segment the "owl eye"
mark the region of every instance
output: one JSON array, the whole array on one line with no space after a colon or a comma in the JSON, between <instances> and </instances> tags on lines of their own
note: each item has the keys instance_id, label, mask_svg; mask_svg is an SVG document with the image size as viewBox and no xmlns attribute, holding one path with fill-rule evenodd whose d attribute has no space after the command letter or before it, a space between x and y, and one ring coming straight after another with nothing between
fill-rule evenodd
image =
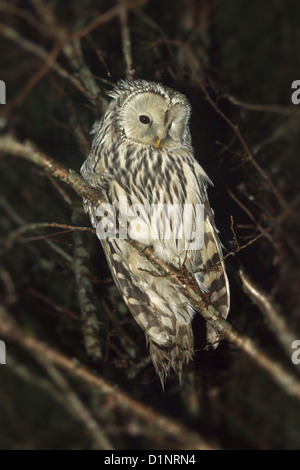
<instances>
[{"instance_id":1,"label":"owl eye","mask_svg":"<svg viewBox=\"0 0 300 470\"><path fill-rule=\"evenodd\" d=\"M144 124L149 124L150 122L150 118L148 116L144 115L140 115L139 118L140 122Z\"/></svg>"}]
</instances>

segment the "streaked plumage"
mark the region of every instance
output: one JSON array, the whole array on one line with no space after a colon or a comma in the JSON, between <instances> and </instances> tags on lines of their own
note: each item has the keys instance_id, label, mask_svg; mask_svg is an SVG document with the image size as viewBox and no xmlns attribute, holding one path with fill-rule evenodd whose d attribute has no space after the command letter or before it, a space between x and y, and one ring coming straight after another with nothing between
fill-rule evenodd
<instances>
[{"instance_id":1,"label":"streaked plumage","mask_svg":"<svg viewBox=\"0 0 300 470\"><path fill-rule=\"evenodd\" d=\"M209 178L195 159L188 124L190 116L190 104L185 96L160 84L141 80L124 80L118 83L110 95L112 99L103 117L93 127L94 138L90 154L81 169L83 177L93 186L103 188L108 202L118 208L120 197L127 197L128 205L143 203L148 210L151 204L204 204L204 246L197 250L186 250L185 239L177 240L174 235L174 229L171 225L171 236L169 240L156 239L140 241L153 246L156 256L178 268L185 266L196 279L203 292L209 292L211 302L223 317L227 317L229 306L229 288L224 266L220 265L220 270L210 269L222 258L222 250L206 191ZM156 370L163 382L172 368L181 377L182 366L193 357L193 336L191 324L195 311L181 291L166 278L153 276L154 267L126 241L116 238L101 241L114 279L131 313L146 335L152 360ZM93 226L97 225L96 207L87 204ZM217 336L209 326L207 332L208 342L217 344Z\"/></svg>"}]
</instances>

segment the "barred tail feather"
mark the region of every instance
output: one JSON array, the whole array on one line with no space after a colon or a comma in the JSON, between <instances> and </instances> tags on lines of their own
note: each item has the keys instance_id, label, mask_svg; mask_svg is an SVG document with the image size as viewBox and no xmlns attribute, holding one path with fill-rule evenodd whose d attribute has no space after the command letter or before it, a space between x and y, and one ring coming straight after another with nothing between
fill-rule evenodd
<instances>
[{"instance_id":1,"label":"barred tail feather","mask_svg":"<svg viewBox=\"0 0 300 470\"><path fill-rule=\"evenodd\" d=\"M164 387L164 383L172 368L178 376L181 382L181 376L183 365L188 363L192 358L194 350L194 340L191 325L183 325L179 328L178 335L171 343L165 346L162 346L149 339L149 350L152 361L156 371L161 381L163 387Z\"/></svg>"}]
</instances>

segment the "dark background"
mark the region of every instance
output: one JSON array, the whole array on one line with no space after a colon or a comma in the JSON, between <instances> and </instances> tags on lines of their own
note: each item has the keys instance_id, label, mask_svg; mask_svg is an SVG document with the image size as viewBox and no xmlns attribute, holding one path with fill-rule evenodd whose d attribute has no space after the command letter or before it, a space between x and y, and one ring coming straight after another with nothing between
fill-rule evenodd
<instances>
[{"instance_id":1,"label":"dark background","mask_svg":"<svg viewBox=\"0 0 300 470\"><path fill-rule=\"evenodd\" d=\"M299 316L299 222L297 202L299 183L299 114L291 103L291 83L300 78L300 6L298 1L264 0L209 0L151 0L128 12L128 23L132 44L134 77L159 81L187 95L192 105L191 131L197 158L214 183L209 192L221 238L227 250L237 249L230 226L233 215L236 236L242 246L273 224L272 228L257 241L227 260L232 294L229 320L238 331L253 339L269 357L276 359L295 376L299 374L281 348L276 333L271 333L262 313L244 293L237 273L239 265L244 266L259 288L269 295L295 336L300 335ZM82 235L90 257L88 264L100 328L99 337L104 359L96 364L86 355L74 274L69 262L45 242L49 239L72 258L74 243L72 233L58 234L58 228L26 233L4 252L0 264L1 302L17 320L25 335L33 335L67 356L75 358L128 393L131 397L210 439L216 447L231 449L296 449L300 447L299 402L285 393L241 351L224 340L215 351L206 351L203 342L203 323L196 317L194 326L197 348L194 361L184 368L181 387L176 377L169 378L164 393L151 363L145 360L148 354L144 336L125 307L112 281L99 241L91 234ZM61 33L66 38L115 5L110 1L20 1L0 2L1 24L0 77L7 85L7 105L1 105L1 134L11 133L20 141L29 140L49 156L78 172L90 145L89 129L103 110L102 98L116 80L126 77L119 16L115 16L81 39L85 67L91 71L102 94L91 99L51 69L39 76L44 63L29 46L26 50L26 40L50 53ZM0 366L0 449L89 449L99 447L64 401L58 401L50 389L40 387L42 379L52 380L39 361L15 343L7 342L8 364ZM72 208L81 206L81 201L71 189L59 183L72 200L72 207L66 203L53 183L41 169L24 160L3 155L0 147L0 231L3 244L16 227L35 222L55 222L71 224ZM63 372L70 385L117 449L185 449L184 437L174 440L146 423L141 423L132 410L121 410L109 396L89 388ZM213 101L238 128L255 158L250 160L237 134L209 102L199 84L205 87ZM76 68L61 51L55 61L81 82L83 65ZM9 38L3 25L18 33L19 40ZM233 105L230 96L248 105ZM89 219L83 215L81 225L89 226ZM268 176L266 180L255 164Z\"/></svg>"}]
</instances>

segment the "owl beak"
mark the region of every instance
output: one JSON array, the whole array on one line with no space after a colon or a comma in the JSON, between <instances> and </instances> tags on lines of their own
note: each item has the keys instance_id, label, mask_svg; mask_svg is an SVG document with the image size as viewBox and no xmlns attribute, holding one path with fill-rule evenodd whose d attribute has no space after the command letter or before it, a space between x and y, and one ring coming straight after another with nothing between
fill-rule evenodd
<instances>
[{"instance_id":1,"label":"owl beak","mask_svg":"<svg viewBox=\"0 0 300 470\"><path fill-rule=\"evenodd\" d=\"M161 144L161 140L163 139L159 138L158 138L155 143L155 148L159 148L160 144Z\"/></svg>"}]
</instances>

